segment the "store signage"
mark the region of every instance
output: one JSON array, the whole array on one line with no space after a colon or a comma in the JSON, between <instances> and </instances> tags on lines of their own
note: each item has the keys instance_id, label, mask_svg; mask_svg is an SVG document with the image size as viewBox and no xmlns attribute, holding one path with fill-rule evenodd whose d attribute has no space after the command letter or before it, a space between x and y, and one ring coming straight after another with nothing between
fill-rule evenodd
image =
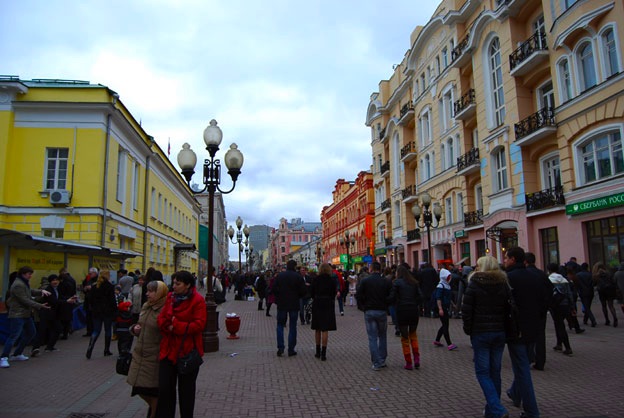
<instances>
[{"instance_id":1,"label":"store signage","mask_svg":"<svg viewBox=\"0 0 624 418\"><path fill-rule=\"evenodd\" d=\"M566 205L566 215L574 215L620 206L624 205L624 192L621 193L585 201Z\"/></svg>"},{"instance_id":2,"label":"store signage","mask_svg":"<svg viewBox=\"0 0 624 418\"><path fill-rule=\"evenodd\" d=\"M387 251L386 248L379 248L381 249L376 249L374 253L376 255L381 255L386 254Z\"/></svg>"},{"instance_id":3,"label":"store signage","mask_svg":"<svg viewBox=\"0 0 624 418\"><path fill-rule=\"evenodd\" d=\"M57 271L64 266L64 253L44 252L36 250L30 250L24 249L22 250L17 250L15 254L15 268L16 270L24 266L28 266L35 270L44 271Z\"/></svg>"},{"instance_id":4,"label":"store signage","mask_svg":"<svg viewBox=\"0 0 624 418\"><path fill-rule=\"evenodd\" d=\"M455 238L464 238L468 236L468 234L465 230L461 230L459 231L455 231L454 234Z\"/></svg>"},{"instance_id":5,"label":"store signage","mask_svg":"<svg viewBox=\"0 0 624 418\"><path fill-rule=\"evenodd\" d=\"M367 263L371 263L373 260L372 256L368 255L363 257L362 258L362 262Z\"/></svg>"},{"instance_id":6,"label":"store signage","mask_svg":"<svg viewBox=\"0 0 624 418\"><path fill-rule=\"evenodd\" d=\"M354 256L356 257L352 257L353 264L354 263L362 263L363 261L363 257L361 256Z\"/></svg>"}]
</instances>

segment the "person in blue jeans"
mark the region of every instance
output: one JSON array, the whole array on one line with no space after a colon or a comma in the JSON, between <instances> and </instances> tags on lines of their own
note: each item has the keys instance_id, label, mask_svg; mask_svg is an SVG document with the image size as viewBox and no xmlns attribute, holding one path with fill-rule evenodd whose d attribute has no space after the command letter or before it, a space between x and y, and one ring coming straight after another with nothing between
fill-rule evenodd
<instances>
[{"instance_id":1,"label":"person in blue jeans","mask_svg":"<svg viewBox=\"0 0 624 418\"><path fill-rule=\"evenodd\" d=\"M362 280L357 290L356 297L358 308L364 311L365 322L372 365L372 370L377 371L386 366L387 350L387 300L390 294L392 282L381 275L381 266L379 262L373 262L371 265L371 274Z\"/></svg>"},{"instance_id":2,"label":"person in blue jeans","mask_svg":"<svg viewBox=\"0 0 624 418\"><path fill-rule=\"evenodd\" d=\"M9 360L14 361L26 361L30 358L22 354L24 349L36 335L36 330L32 315L32 309L49 309L48 303L44 304L38 303L32 300L32 296L49 296L50 292L44 290L30 289L30 280L34 272L32 268L25 266L19 269L17 276L10 288L10 296L7 301L9 326L9 336L5 343L0 359L0 368L6 368L10 367ZM16 345L13 356L8 358L14 345Z\"/></svg>"},{"instance_id":3,"label":"person in blue jeans","mask_svg":"<svg viewBox=\"0 0 624 418\"><path fill-rule=\"evenodd\" d=\"M289 260L286 266L286 270L278 274L272 287L272 291L276 298L277 310L277 327L276 331L277 337L277 356L281 357L285 351L284 334L284 328L289 321L288 348L288 356L293 356L297 354L295 350L297 339L297 322L300 306L300 299L305 296L307 291L304 279L296 270L296 260Z\"/></svg>"},{"instance_id":4,"label":"person in blue jeans","mask_svg":"<svg viewBox=\"0 0 624 418\"><path fill-rule=\"evenodd\" d=\"M507 302L511 295L511 291L505 274L500 268L497 260L491 256L485 256L478 259L476 270L470 275L467 287L463 295L462 314L464 332L470 336L471 342L473 348L475 375L485 397L486 403L484 414L485 418L509 417L508 412L501 402L501 370L502 360L506 339L504 327Z\"/></svg>"}]
</instances>

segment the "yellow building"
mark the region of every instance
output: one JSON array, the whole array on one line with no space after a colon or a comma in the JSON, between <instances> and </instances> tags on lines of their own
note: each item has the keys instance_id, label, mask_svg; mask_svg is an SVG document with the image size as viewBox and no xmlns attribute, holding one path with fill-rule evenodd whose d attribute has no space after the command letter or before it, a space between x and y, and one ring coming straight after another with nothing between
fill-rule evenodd
<instances>
[{"instance_id":1,"label":"yellow building","mask_svg":"<svg viewBox=\"0 0 624 418\"><path fill-rule=\"evenodd\" d=\"M144 272L149 266L158 269L167 277L176 269L197 270L196 244L200 208L183 179L151 136L147 134L120 100L118 94L104 86L83 81L65 80L22 80L15 76L1 76L0 85L0 257L3 273L0 277L1 289L6 290L8 273L28 264L35 269L35 286L39 279L64 267L80 282L91 265L116 271L121 267Z\"/></svg>"},{"instance_id":2,"label":"yellow building","mask_svg":"<svg viewBox=\"0 0 624 418\"><path fill-rule=\"evenodd\" d=\"M476 258L489 252L502 260L503 250L517 244L536 254L539 266L576 257L578 261L618 263L624 256L624 160L621 139L624 128L624 82L622 56L624 14L623 3L606 0L444 0L428 23L412 33L411 46L389 80L381 81L378 91L371 96L366 123L371 127L376 204L377 248L400 245L403 250L391 261L417 264L427 259L430 248L433 265L448 261L475 263ZM430 194L435 205L441 206L442 220L431 231L430 242L410 212L424 191ZM380 229L390 241L384 243Z\"/></svg>"}]
</instances>

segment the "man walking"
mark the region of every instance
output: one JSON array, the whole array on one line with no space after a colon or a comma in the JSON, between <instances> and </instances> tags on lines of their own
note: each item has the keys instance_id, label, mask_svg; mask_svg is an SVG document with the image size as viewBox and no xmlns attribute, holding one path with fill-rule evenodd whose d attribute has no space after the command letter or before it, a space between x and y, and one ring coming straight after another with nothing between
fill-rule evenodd
<instances>
[{"instance_id":1,"label":"man walking","mask_svg":"<svg viewBox=\"0 0 624 418\"><path fill-rule=\"evenodd\" d=\"M524 262L526 269L539 277L546 289L544 293L544 301L542 302L543 310L540 314L539 321L539 328L536 337L535 344L532 344L530 348L530 361L534 362L533 368L537 370L544 370L546 359L546 328L548 307L549 307L552 294L553 286L547 274L535 266L536 258L534 254L530 252L526 252L525 255L525 262Z\"/></svg>"},{"instance_id":2,"label":"man walking","mask_svg":"<svg viewBox=\"0 0 624 418\"><path fill-rule=\"evenodd\" d=\"M369 347L372 364L372 370L377 371L386 366L387 350L387 299L390 293L392 282L381 275L381 266L379 262L373 262L371 265L371 274L362 280L357 290L356 297L358 308L365 312L365 322L369 343Z\"/></svg>"},{"instance_id":3,"label":"man walking","mask_svg":"<svg viewBox=\"0 0 624 418\"><path fill-rule=\"evenodd\" d=\"M522 415L525 418L539 418L539 412L532 382L529 355L529 347L536 342L540 327L542 314L546 308L543 304L546 299L546 287L542 279L536 272L529 270L525 267L525 251L519 247L514 247L507 250L504 259L504 265L512 291L519 313L519 326L521 333L521 338L515 341L509 341L508 346L514 377L513 383L507 391L507 395L517 407L522 406L524 411Z\"/></svg>"},{"instance_id":4,"label":"man walking","mask_svg":"<svg viewBox=\"0 0 624 418\"><path fill-rule=\"evenodd\" d=\"M297 322L300 306L300 299L306 294L306 288L304 280L300 274L296 271L296 260L289 260L286 266L286 270L278 274L273 285L272 291L276 298L277 310L277 356L282 357L285 348L284 339L284 330L287 320L289 323L288 346L288 356L294 356L298 353L295 350L297 339Z\"/></svg>"}]
</instances>

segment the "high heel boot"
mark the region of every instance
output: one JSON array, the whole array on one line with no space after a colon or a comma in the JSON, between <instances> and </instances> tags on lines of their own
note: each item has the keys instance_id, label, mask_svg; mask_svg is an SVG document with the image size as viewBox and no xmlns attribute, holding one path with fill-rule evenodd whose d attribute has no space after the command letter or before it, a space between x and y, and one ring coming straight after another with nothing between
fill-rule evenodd
<instances>
[{"instance_id":1,"label":"high heel boot","mask_svg":"<svg viewBox=\"0 0 624 418\"><path fill-rule=\"evenodd\" d=\"M321 349L321 357L320 357L322 361L326 361L326 353L327 347L325 346L324 345Z\"/></svg>"},{"instance_id":2,"label":"high heel boot","mask_svg":"<svg viewBox=\"0 0 624 418\"><path fill-rule=\"evenodd\" d=\"M110 350L111 337L109 336L105 336L105 343L104 356L110 356L113 354Z\"/></svg>"},{"instance_id":3,"label":"high heel boot","mask_svg":"<svg viewBox=\"0 0 624 418\"><path fill-rule=\"evenodd\" d=\"M320 345L316 345L316 351L315 356L316 358L320 358L321 356L321 347Z\"/></svg>"},{"instance_id":4,"label":"high heel boot","mask_svg":"<svg viewBox=\"0 0 624 418\"><path fill-rule=\"evenodd\" d=\"M90 339L88 348L86 354L86 358L89 359L91 358L92 352L95 344L97 340L97 337L93 337L93 335Z\"/></svg>"}]
</instances>

